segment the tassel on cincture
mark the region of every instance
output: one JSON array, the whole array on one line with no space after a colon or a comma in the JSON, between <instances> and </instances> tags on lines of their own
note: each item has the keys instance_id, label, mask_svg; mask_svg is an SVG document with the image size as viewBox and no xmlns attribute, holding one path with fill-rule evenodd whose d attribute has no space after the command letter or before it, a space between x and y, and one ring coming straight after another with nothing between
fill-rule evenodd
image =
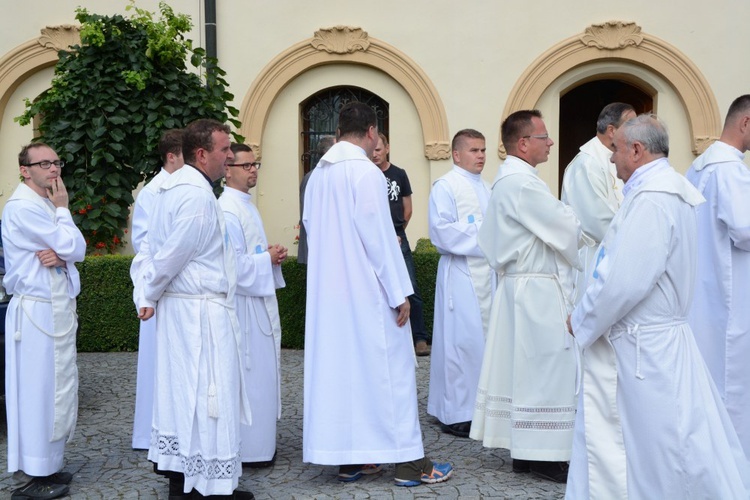
<instances>
[{"instance_id":1,"label":"tassel on cincture","mask_svg":"<svg viewBox=\"0 0 750 500\"><path fill-rule=\"evenodd\" d=\"M215 384L211 383L209 387L208 392L208 413L210 418L218 418L218 406L216 390Z\"/></svg>"}]
</instances>

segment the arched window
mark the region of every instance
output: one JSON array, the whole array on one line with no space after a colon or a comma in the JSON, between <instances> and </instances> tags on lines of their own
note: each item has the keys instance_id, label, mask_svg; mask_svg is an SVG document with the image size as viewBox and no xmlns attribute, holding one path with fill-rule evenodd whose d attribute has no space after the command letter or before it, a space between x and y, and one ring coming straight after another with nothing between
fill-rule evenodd
<instances>
[{"instance_id":1,"label":"arched window","mask_svg":"<svg viewBox=\"0 0 750 500\"><path fill-rule=\"evenodd\" d=\"M322 90L314 94L301 103L302 129L301 133L302 147L303 152L301 156L303 174L309 172L317 163L322 155L318 150L318 143L321 137L328 135L335 135L338 123L338 115L341 108L346 104L354 101L364 103L372 107L376 114L378 130L388 136L389 120L388 103L375 94L359 87L349 86L338 86Z\"/></svg>"}]
</instances>

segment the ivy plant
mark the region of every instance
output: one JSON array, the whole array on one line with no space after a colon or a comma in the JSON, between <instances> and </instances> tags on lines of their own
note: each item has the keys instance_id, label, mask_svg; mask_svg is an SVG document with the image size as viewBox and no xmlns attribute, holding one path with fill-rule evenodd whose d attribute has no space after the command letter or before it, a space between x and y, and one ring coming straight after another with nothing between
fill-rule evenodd
<instances>
[{"instance_id":1,"label":"ivy plant","mask_svg":"<svg viewBox=\"0 0 750 500\"><path fill-rule=\"evenodd\" d=\"M175 13L165 2L159 3L159 15L136 7L132 0L125 10L133 12L127 17L121 15L103 16L90 13L84 8L76 8L76 18L81 24L81 44L60 52L51 87L34 101L27 99L25 112L15 120L26 126L37 116L41 117L37 139L50 145L66 163L63 174L70 196L70 205L74 220L86 238L89 254L111 253L123 245L133 191L141 181L151 178L158 170L160 163L157 147L161 134L167 129L183 127L197 118L212 118L239 127L238 110L228 105L233 97L224 78L225 72L199 47L193 48L191 41L183 35L192 28L189 16ZM188 60L202 75L188 69ZM243 138L235 133L235 140L242 142Z\"/></svg>"}]
</instances>

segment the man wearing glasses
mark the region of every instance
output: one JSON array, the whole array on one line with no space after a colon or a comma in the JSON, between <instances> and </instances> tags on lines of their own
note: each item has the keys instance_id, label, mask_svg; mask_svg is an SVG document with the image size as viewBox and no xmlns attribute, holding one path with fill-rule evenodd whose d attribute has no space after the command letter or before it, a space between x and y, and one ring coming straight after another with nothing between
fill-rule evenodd
<instances>
[{"instance_id":1,"label":"man wearing glasses","mask_svg":"<svg viewBox=\"0 0 750 500\"><path fill-rule=\"evenodd\" d=\"M501 126L502 140L508 154L495 179L485 219L478 236L479 246L498 275L497 291L494 297L471 434L472 439L482 440L485 446L510 449L514 472L530 472L556 482L565 482L571 452L575 414L576 374L576 348L566 329L566 319L571 307L572 289L571 268L580 268L578 251L581 235L580 224L572 209L558 200L539 177L535 166L546 161L553 142L549 137L540 111L526 110L510 114Z\"/></svg>"},{"instance_id":2,"label":"man wearing glasses","mask_svg":"<svg viewBox=\"0 0 750 500\"><path fill-rule=\"evenodd\" d=\"M280 265L286 258L288 249L278 244L269 246L260 215L251 198L250 189L256 186L261 163L256 161L252 149L247 145L234 143L231 147L235 159L226 165L225 178L226 186L219 200L225 217L228 235L237 259L237 282L236 305L241 333L240 340L241 353L244 357L245 387L252 411L252 422L250 426L241 425L241 444L240 457L244 465L252 467L266 467L274 464L276 455L277 420L281 417L280 394L280 364L281 330L279 311L275 289L285 287Z\"/></svg>"},{"instance_id":3,"label":"man wearing glasses","mask_svg":"<svg viewBox=\"0 0 750 500\"><path fill-rule=\"evenodd\" d=\"M72 436L78 411L76 351L77 318L75 300L80 290L80 279L74 263L83 261L86 250L85 239L74 223L68 207L68 195L60 175L64 163L50 147L41 143L26 145L19 154L20 173L23 180L6 204L2 216L2 234L6 265L4 284L9 294L13 294L6 317L6 401L8 432L8 468L24 485L12 493L11 498L56 498L67 494L72 475L62 471L65 443Z\"/></svg>"}]
</instances>

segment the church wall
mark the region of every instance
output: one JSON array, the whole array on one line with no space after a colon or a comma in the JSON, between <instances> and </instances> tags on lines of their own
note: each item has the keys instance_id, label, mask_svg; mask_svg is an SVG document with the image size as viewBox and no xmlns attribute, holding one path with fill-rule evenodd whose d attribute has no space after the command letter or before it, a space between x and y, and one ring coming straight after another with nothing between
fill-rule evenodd
<instances>
[{"instance_id":1,"label":"church wall","mask_svg":"<svg viewBox=\"0 0 750 500\"><path fill-rule=\"evenodd\" d=\"M542 0L521 5L502 2L435 0L383 0L375 4L335 0L314 2L262 0L222 0L217 3L218 54L239 108L256 77L275 56L313 35L317 29L339 25L357 26L411 58L430 79L446 111L450 136L463 127L477 128L486 135L488 156L485 178L491 182L501 161L497 154L500 121L511 90L524 72L541 54L565 39L582 33L589 25L614 20L635 22L643 31L675 47L700 70L716 100L721 120L734 97L749 92L750 70L746 63L746 46L743 36L750 13L750 2L743 0L717 0L709 6L698 0L683 0L675 4L636 0L627 3ZM316 68L290 82L273 105L262 138L263 164L257 198L270 238L290 245L295 233L299 168L297 104L308 95L329 85L356 82L391 102L391 138L394 164L408 167L414 190L415 214L408 231L411 242L427 235L427 199L432 181L450 168L450 161L425 159L419 119L410 98L395 81L378 70L337 65ZM74 24L74 9L78 4L103 15L123 11L127 1L61 0L27 0L23 2L2 1L2 37L0 41L0 58L37 36L45 25ZM0 209L11 192L17 170L15 158L21 145L31 139L31 127L21 127L11 119L22 111L21 98L37 96L53 73L47 68L21 84L11 96L0 123ZM693 158L686 114L679 96L669 84L653 75L640 75L658 89L657 111L669 126L674 166L683 172ZM557 139L558 93L575 79L578 69L573 68L559 81L551 83L539 101L553 139ZM177 10L191 15L195 26L191 36L198 45L202 45L202 0L167 0ZM541 166L542 177L552 186L556 186L557 154L554 148L548 164ZM138 7L156 11L157 0L137 0ZM646 69L620 65L618 69L644 73ZM605 69L618 68L618 61L608 61Z\"/></svg>"}]
</instances>

